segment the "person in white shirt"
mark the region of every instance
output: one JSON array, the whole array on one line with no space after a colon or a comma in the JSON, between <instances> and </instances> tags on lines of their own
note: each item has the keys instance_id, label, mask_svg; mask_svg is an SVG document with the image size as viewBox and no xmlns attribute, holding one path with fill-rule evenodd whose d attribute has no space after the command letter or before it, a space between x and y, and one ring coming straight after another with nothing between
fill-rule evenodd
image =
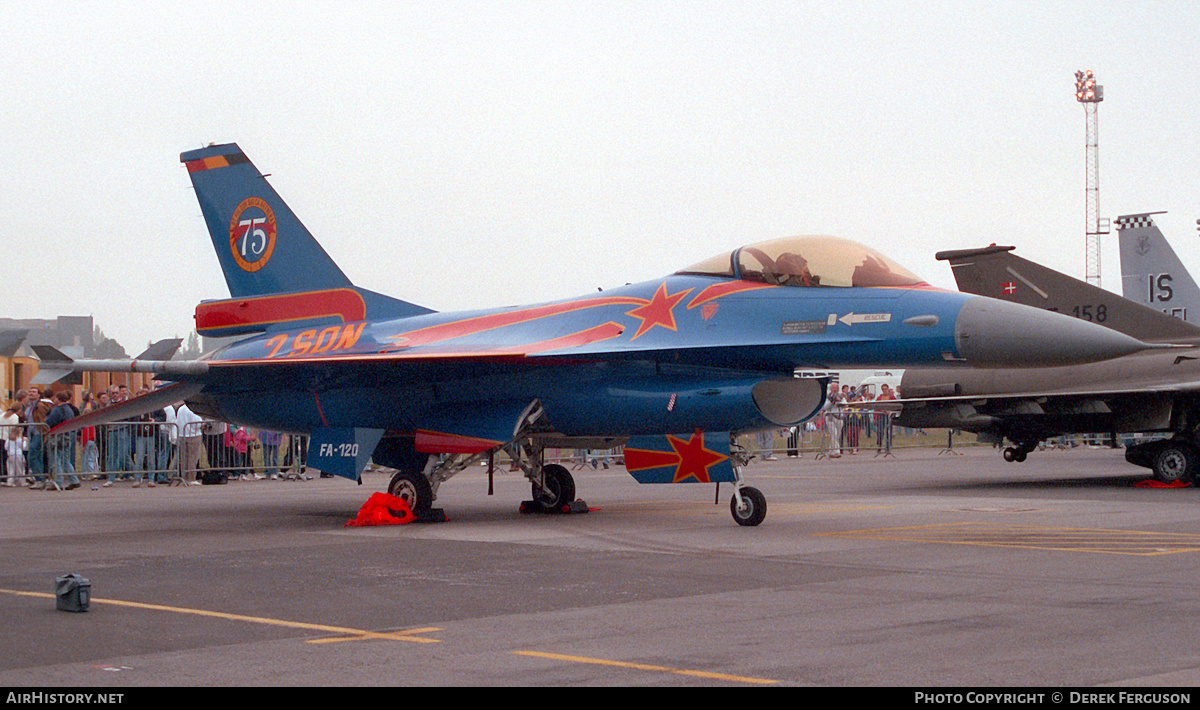
<instances>
[{"instance_id":1,"label":"person in white shirt","mask_svg":"<svg viewBox=\"0 0 1200 710\"><path fill-rule=\"evenodd\" d=\"M25 473L25 438L23 428L20 424L19 412L21 407L20 401L14 401L0 417L0 445L4 448L7 455L6 465L7 475L2 485L6 487L15 487L18 478L23 478Z\"/></svg>"},{"instance_id":2,"label":"person in white shirt","mask_svg":"<svg viewBox=\"0 0 1200 710\"><path fill-rule=\"evenodd\" d=\"M199 463L202 440L202 418L191 411L186 403L181 403L174 413L175 427L172 428L178 438L178 459L180 463L180 470L185 481L190 483L198 482L199 472Z\"/></svg>"}]
</instances>

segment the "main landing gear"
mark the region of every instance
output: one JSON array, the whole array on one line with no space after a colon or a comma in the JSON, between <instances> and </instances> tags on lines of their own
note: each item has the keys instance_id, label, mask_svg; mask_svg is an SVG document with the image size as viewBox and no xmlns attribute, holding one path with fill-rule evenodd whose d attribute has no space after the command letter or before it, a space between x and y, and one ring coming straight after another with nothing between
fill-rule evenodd
<instances>
[{"instance_id":1,"label":"main landing gear","mask_svg":"<svg viewBox=\"0 0 1200 710\"><path fill-rule=\"evenodd\" d=\"M434 498L430 481L423 472L402 470L394 474L388 486L387 492L391 495L405 500L413 514L420 520L427 515L432 508L432 503Z\"/></svg>"},{"instance_id":2,"label":"main landing gear","mask_svg":"<svg viewBox=\"0 0 1200 710\"><path fill-rule=\"evenodd\" d=\"M1151 469L1155 479L1163 483L1186 483L1196 481L1200 472L1200 449L1186 437L1178 436L1174 438L1127 446L1125 452L1125 458L1130 463Z\"/></svg>"},{"instance_id":3,"label":"main landing gear","mask_svg":"<svg viewBox=\"0 0 1200 710\"><path fill-rule=\"evenodd\" d=\"M1026 439L1016 442L1014 446L1010 446L1004 449L1002 453L1004 460L1008 462L1023 462L1026 460L1028 453L1032 452L1039 445L1040 441L1035 439Z\"/></svg>"},{"instance_id":4,"label":"main landing gear","mask_svg":"<svg viewBox=\"0 0 1200 710\"><path fill-rule=\"evenodd\" d=\"M437 487L454 474L479 462L475 460L465 464L459 457L433 455L425 471L411 470L399 470L393 476L387 488L388 493L404 500L419 521L444 521L444 516L440 510L433 508ZM576 501L576 487L572 476L566 468L557 464L531 465L527 474L531 482L531 500L522 504L522 512L558 513L569 512L586 512L586 505Z\"/></svg>"},{"instance_id":5,"label":"main landing gear","mask_svg":"<svg viewBox=\"0 0 1200 710\"><path fill-rule=\"evenodd\" d=\"M1027 455L1032 449L1027 449L1023 447L1008 447L1003 450L1002 456L1006 462L1025 462Z\"/></svg>"},{"instance_id":6,"label":"main landing gear","mask_svg":"<svg viewBox=\"0 0 1200 710\"><path fill-rule=\"evenodd\" d=\"M538 512L569 512L571 502L575 502L576 490L575 483L571 474L565 467L557 464L541 465L541 481L537 480L536 476L531 477L531 487L532 503Z\"/></svg>"},{"instance_id":7,"label":"main landing gear","mask_svg":"<svg viewBox=\"0 0 1200 710\"><path fill-rule=\"evenodd\" d=\"M431 508L441 484L460 472L487 462L490 474L497 452L504 451L511 458L513 465L521 469L531 485L531 500L522 504L522 512L587 512L587 506L576 499L576 487L573 477L563 465L543 463L543 446L534 427L543 414L540 404L535 400L521 415L512 441L498 448L473 454L444 454L420 455L412 450L393 452L389 459L399 468L388 485L388 493L406 500L417 519L445 519L438 510Z\"/></svg>"},{"instance_id":8,"label":"main landing gear","mask_svg":"<svg viewBox=\"0 0 1200 710\"><path fill-rule=\"evenodd\" d=\"M521 470L530 483L530 499L521 504L522 513L580 513L589 511L587 504L576 499L576 483L566 466L544 463L544 449L549 441L555 447L572 446L607 449L621 444L623 439L604 437L568 440L547 428L537 428L542 415L540 405L536 400L521 414L512 440L498 447L472 454L427 454L417 452L411 441L398 438L382 440L375 450L376 463L396 469L386 492L406 501L413 514L421 521L440 521L446 519L440 510L433 507L441 484L459 472L487 464L490 478L497 454L504 451L515 470ZM729 452L733 466L734 492L729 504L731 515L738 525L751 527L761 525L767 514L766 498L761 491L744 483L741 472L752 457L732 440ZM721 480L730 481L726 474Z\"/></svg>"}]
</instances>

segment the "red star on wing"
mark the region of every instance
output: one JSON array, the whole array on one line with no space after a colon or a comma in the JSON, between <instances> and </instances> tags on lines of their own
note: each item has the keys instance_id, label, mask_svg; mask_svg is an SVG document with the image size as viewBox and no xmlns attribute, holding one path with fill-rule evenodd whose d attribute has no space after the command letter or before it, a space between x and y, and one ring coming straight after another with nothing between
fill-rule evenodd
<instances>
[{"instance_id":1,"label":"red star on wing","mask_svg":"<svg viewBox=\"0 0 1200 710\"><path fill-rule=\"evenodd\" d=\"M704 432L695 431L688 442L673 436L666 437L680 459L676 471L673 482L677 483L692 477L702 483L710 482L708 472L710 467L725 460L729 457L708 449L704 445Z\"/></svg>"},{"instance_id":2,"label":"red star on wing","mask_svg":"<svg viewBox=\"0 0 1200 710\"><path fill-rule=\"evenodd\" d=\"M694 289L690 289L671 295L667 294L665 284L661 284L649 303L629 311L627 314L643 321L631 339L636 339L656 326L661 326L673 331L678 331L673 313L673 308Z\"/></svg>"}]
</instances>

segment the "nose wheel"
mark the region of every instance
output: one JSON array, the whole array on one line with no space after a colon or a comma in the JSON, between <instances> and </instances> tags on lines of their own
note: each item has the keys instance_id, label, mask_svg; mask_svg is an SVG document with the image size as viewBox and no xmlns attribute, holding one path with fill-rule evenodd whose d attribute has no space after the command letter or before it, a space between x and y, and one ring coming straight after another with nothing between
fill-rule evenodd
<instances>
[{"instance_id":1,"label":"nose wheel","mask_svg":"<svg viewBox=\"0 0 1200 710\"><path fill-rule=\"evenodd\" d=\"M758 489L748 486L744 486L735 490L735 495L731 498L730 507L732 516L739 525L746 526L756 526L762 523L766 516L767 506L765 497Z\"/></svg>"}]
</instances>

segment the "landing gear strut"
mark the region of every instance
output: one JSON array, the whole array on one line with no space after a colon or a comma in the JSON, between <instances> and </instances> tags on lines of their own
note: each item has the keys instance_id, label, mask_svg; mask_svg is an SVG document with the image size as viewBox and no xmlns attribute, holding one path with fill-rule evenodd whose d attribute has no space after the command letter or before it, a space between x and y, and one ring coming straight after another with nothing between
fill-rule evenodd
<instances>
[{"instance_id":1,"label":"landing gear strut","mask_svg":"<svg viewBox=\"0 0 1200 710\"><path fill-rule=\"evenodd\" d=\"M739 525L752 527L761 524L767 515L767 505L765 495L756 488L742 484L742 470L751 458L750 454L738 444L735 437L731 436L730 445L730 453L733 465L735 480L734 493L730 501L730 509L732 517Z\"/></svg>"},{"instance_id":2,"label":"landing gear strut","mask_svg":"<svg viewBox=\"0 0 1200 710\"><path fill-rule=\"evenodd\" d=\"M523 470L531 485L531 500L521 503L521 513L556 513L587 512L587 505L576 501L576 486L572 475L564 466L557 464L543 464L541 447L532 442L523 446L512 445L507 449L516 465Z\"/></svg>"}]
</instances>

